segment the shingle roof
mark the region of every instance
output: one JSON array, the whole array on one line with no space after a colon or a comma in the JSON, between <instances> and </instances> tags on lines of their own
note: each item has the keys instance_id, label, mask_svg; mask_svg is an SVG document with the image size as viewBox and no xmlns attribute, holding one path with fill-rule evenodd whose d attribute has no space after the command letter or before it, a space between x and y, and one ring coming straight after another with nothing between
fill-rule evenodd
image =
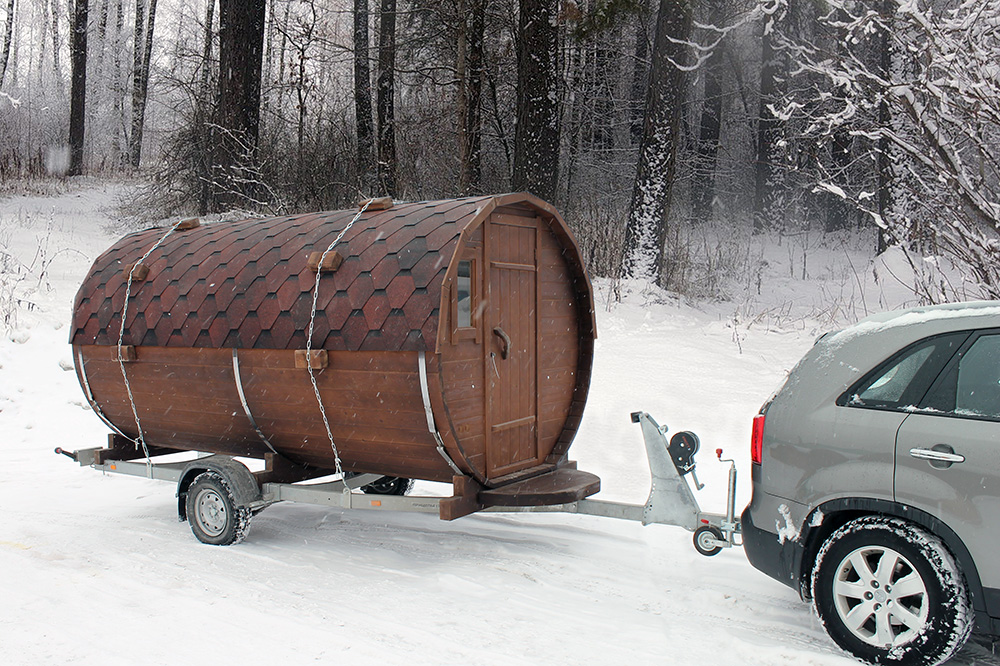
<instances>
[{"instance_id":1,"label":"shingle roof","mask_svg":"<svg viewBox=\"0 0 1000 666\"><path fill-rule=\"evenodd\" d=\"M132 282L123 344L177 347L305 348L316 274L306 266L309 253L324 251L358 211L335 211L292 216L207 224L194 229L171 233L144 263L150 268L147 279ZM335 272L322 274L312 347L333 350L431 350L435 347L442 282L460 233L492 197L480 197L445 201L398 204L387 210L365 212L335 248L345 259ZM128 235L99 257L77 294L70 343L77 344L117 345L129 268L163 237L168 228L154 228Z\"/></svg>"}]
</instances>

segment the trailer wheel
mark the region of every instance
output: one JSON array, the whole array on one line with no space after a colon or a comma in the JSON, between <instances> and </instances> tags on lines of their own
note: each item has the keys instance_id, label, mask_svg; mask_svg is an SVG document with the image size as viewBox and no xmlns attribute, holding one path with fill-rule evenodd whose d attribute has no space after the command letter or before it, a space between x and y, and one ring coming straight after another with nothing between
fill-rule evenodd
<instances>
[{"instance_id":1,"label":"trailer wheel","mask_svg":"<svg viewBox=\"0 0 1000 666\"><path fill-rule=\"evenodd\" d=\"M719 553L723 548L715 544L716 540L720 541L724 540L724 536L719 528L709 525L704 525L695 530L693 540L694 546L699 553L705 556L713 556Z\"/></svg>"},{"instance_id":2,"label":"trailer wheel","mask_svg":"<svg viewBox=\"0 0 1000 666\"><path fill-rule=\"evenodd\" d=\"M376 481L361 488L365 494L389 495L404 496L411 490L414 482L413 479L398 477L384 476Z\"/></svg>"},{"instance_id":3,"label":"trailer wheel","mask_svg":"<svg viewBox=\"0 0 1000 666\"><path fill-rule=\"evenodd\" d=\"M230 545L242 541L248 532L252 513L248 507L237 507L229 485L222 476L215 472L204 472L196 477L188 489L186 499L186 512L192 531L198 540L208 545Z\"/></svg>"}]
</instances>

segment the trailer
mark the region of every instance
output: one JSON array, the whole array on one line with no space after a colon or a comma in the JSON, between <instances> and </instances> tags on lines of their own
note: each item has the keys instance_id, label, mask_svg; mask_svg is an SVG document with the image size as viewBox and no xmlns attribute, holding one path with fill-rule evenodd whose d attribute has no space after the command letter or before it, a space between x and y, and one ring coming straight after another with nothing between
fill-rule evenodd
<instances>
[{"instance_id":1,"label":"trailer","mask_svg":"<svg viewBox=\"0 0 1000 666\"><path fill-rule=\"evenodd\" d=\"M57 447L54 452L70 457L81 465L109 474L120 474L175 482L179 520L189 522L193 534L206 545L230 545L242 541L248 533L252 517L269 506L284 501L347 509L414 512L440 514L443 502L470 502L470 495L458 487L452 497L405 495L412 484L409 479L348 472L319 478L309 468L290 466L279 457L264 456L265 470L253 472L241 461L228 455L210 454L183 461L162 461L174 450L153 450L147 458L131 442L117 435L110 435L108 446L69 451ZM679 526L693 533L694 548L704 556L713 556L723 549L742 545L740 523L735 510L737 472L734 460L723 458L723 449L715 449L717 461L729 464L727 502L725 514L702 511L694 492L705 487L697 479L695 458L701 444L694 432L680 431L667 438L667 427L659 425L647 412L634 412L630 420L640 426L651 473L651 486L647 501L642 505L592 499L571 500L577 491L565 489L566 479L553 481L551 475L540 475L536 486L523 481L517 495L480 488L469 511L573 513L653 524ZM547 484L558 483L568 502L538 504L539 498L546 502L559 498Z\"/></svg>"}]
</instances>

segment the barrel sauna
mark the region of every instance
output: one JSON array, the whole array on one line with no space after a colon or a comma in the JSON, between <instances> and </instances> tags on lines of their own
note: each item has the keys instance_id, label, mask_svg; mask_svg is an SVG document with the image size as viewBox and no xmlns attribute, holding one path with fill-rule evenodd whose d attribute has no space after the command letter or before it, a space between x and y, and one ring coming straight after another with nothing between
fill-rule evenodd
<instances>
[{"instance_id":1,"label":"barrel sauna","mask_svg":"<svg viewBox=\"0 0 1000 666\"><path fill-rule=\"evenodd\" d=\"M338 452L343 471L454 482L460 478L484 493L574 467L566 458L587 401L596 332L592 290L574 239L555 208L527 193L416 203L370 202L367 211L349 210L206 224L194 220L126 235L97 259L76 296L71 336L78 379L95 412L122 437L143 442L160 450L190 450L259 458L275 455L296 465L333 471ZM583 491L521 498L528 502L564 501L597 491L594 476ZM328 435L310 377L311 365L333 439ZM341 232L342 238L319 266L321 255ZM548 487L565 490L563 481L549 482ZM312 319L311 353L305 354Z\"/></svg>"}]
</instances>

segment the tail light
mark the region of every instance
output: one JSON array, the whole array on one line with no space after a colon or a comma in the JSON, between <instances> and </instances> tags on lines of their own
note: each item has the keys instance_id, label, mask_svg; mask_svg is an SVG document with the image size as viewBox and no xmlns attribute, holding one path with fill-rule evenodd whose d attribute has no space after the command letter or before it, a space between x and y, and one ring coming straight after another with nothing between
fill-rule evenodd
<instances>
[{"instance_id":1,"label":"tail light","mask_svg":"<svg viewBox=\"0 0 1000 666\"><path fill-rule=\"evenodd\" d=\"M761 464L762 460L762 451L763 433L765 418L765 414L760 414L754 417L753 421L751 443L751 459L753 464Z\"/></svg>"}]
</instances>

